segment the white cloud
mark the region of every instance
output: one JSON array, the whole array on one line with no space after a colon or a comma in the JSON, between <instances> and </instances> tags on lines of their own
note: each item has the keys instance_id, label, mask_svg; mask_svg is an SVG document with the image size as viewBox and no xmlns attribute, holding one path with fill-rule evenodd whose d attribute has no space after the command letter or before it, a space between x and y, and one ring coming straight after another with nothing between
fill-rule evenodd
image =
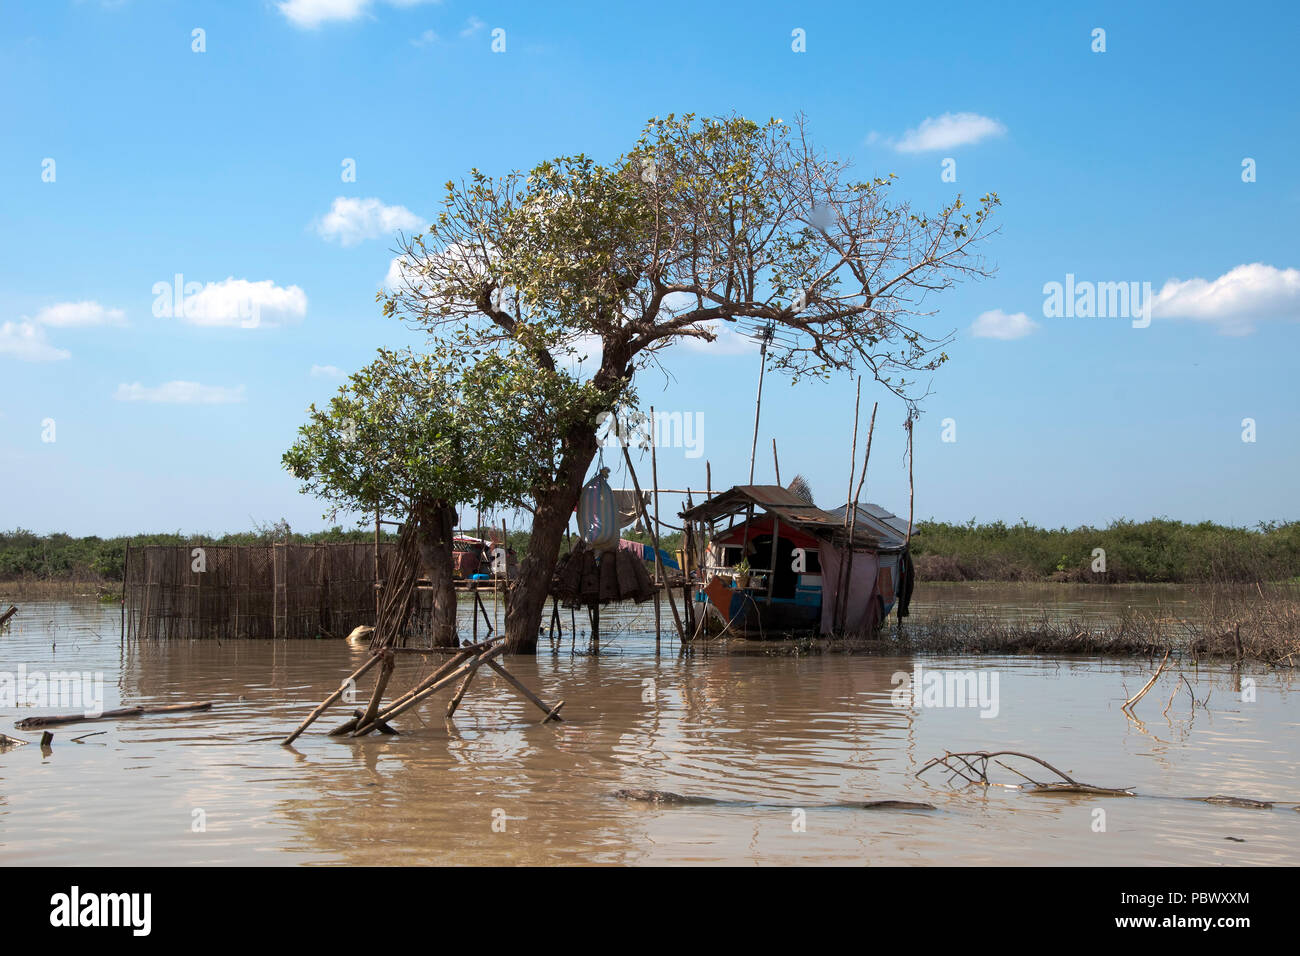
<instances>
[{"instance_id":1,"label":"white cloud","mask_svg":"<svg viewBox=\"0 0 1300 956\"><path fill-rule=\"evenodd\" d=\"M438 35L431 29L427 29L420 34L420 36L410 41L413 46L418 47L424 47L432 45L438 41Z\"/></svg>"},{"instance_id":2,"label":"white cloud","mask_svg":"<svg viewBox=\"0 0 1300 956\"><path fill-rule=\"evenodd\" d=\"M138 382L130 384L120 384L114 396L115 400L176 404L223 404L244 402L245 385L231 387L203 385L197 382L177 380L154 387L147 387Z\"/></svg>"},{"instance_id":3,"label":"white cloud","mask_svg":"<svg viewBox=\"0 0 1300 956\"><path fill-rule=\"evenodd\" d=\"M206 284L199 292L185 295L183 319L190 324L212 327L238 327L253 328L280 324L302 318L306 314L307 298L302 289L294 284L286 288L277 286L270 280L251 282L245 279L236 279L232 276L220 282Z\"/></svg>"},{"instance_id":4,"label":"white cloud","mask_svg":"<svg viewBox=\"0 0 1300 956\"><path fill-rule=\"evenodd\" d=\"M423 222L420 217L405 207L398 205L388 206L376 198L360 199L339 197L334 200L329 212L316 222L316 232L327 241L337 240L344 246L355 245L367 239L389 236L398 231L419 229Z\"/></svg>"},{"instance_id":5,"label":"white cloud","mask_svg":"<svg viewBox=\"0 0 1300 956\"><path fill-rule=\"evenodd\" d=\"M57 348L49 343L42 327L30 321L7 321L0 325L0 355L10 355L22 361L35 362L69 359L70 353L66 350Z\"/></svg>"},{"instance_id":6,"label":"white cloud","mask_svg":"<svg viewBox=\"0 0 1300 956\"><path fill-rule=\"evenodd\" d=\"M477 33L485 27L486 23L475 16L470 16L466 22L466 25L460 32L461 37L469 37Z\"/></svg>"},{"instance_id":7,"label":"white cloud","mask_svg":"<svg viewBox=\"0 0 1300 956\"><path fill-rule=\"evenodd\" d=\"M1282 318L1300 319L1300 271L1294 268L1282 269L1259 263L1239 265L1215 279L1194 278L1185 280L1173 279L1166 282L1150 303L1152 318L1202 322L1212 325L1223 334L1244 335L1254 332L1257 321Z\"/></svg>"},{"instance_id":8,"label":"white cloud","mask_svg":"<svg viewBox=\"0 0 1300 956\"><path fill-rule=\"evenodd\" d=\"M337 367L332 365L319 365L313 364L311 368L311 377L338 378L342 378L347 374Z\"/></svg>"},{"instance_id":9,"label":"white cloud","mask_svg":"<svg viewBox=\"0 0 1300 956\"><path fill-rule=\"evenodd\" d=\"M971 326L972 336L979 338L990 338L1002 340L1011 340L1023 338L1039 328L1039 324L1029 319L1024 312L1009 314L996 309L981 313Z\"/></svg>"},{"instance_id":10,"label":"white cloud","mask_svg":"<svg viewBox=\"0 0 1300 956\"><path fill-rule=\"evenodd\" d=\"M356 19L369 11L374 4L374 0L283 0L276 5L281 12L293 25L306 29L314 29L327 22L336 21L348 21ZM385 0L388 4L398 7L412 7L431 0Z\"/></svg>"},{"instance_id":11,"label":"white cloud","mask_svg":"<svg viewBox=\"0 0 1300 956\"><path fill-rule=\"evenodd\" d=\"M95 301L87 301L57 303L41 310L37 313L35 321L45 326L62 327L76 327L102 325L121 325L124 320L124 313L122 309L107 308Z\"/></svg>"},{"instance_id":12,"label":"white cloud","mask_svg":"<svg viewBox=\"0 0 1300 956\"><path fill-rule=\"evenodd\" d=\"M998 121L975 113L964 112L960 113L946 113L937 118L929 117L922 121L918 127L907 131L893 147L900 152L919 152L945 149L974 144L986 138L1004 134L1007 128Z\"/></svg>"}]
</instances>

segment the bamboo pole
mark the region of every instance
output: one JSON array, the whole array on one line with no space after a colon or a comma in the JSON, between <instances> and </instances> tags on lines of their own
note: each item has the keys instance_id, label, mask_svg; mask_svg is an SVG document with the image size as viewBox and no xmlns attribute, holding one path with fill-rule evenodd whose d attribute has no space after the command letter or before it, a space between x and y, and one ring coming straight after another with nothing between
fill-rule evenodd
<instances>
[{"instance_id":1,"label":"bamboo pole","mask_svg":"<svg viewBox=\"0 0 1300 956\"><path fill-rule=\"evenodd\" d=\"M448 705L446 717L451 718L460 704L481 663L480 657L476 656L469 661L469 668Z\"/></svg>"},{"instance_id":2,"label":"bamboo pole","mask_svg":"<svg viewBox=\"0 0 1300 956\"><path fill-rule=\"evenodd\" d=\"M776 483L779 487L782 484L780 476L779 465L779 460L777 450L777 443L774 436L772 440L772 445Z\"/></svg>"},{"instance_id":3,"label":"bamboo pole","mask_svg":"<svg viewBox=\"0 0 1300 956\"><path fill-rule=\"evenodd\" d=\"M126 608L129 576L128 576L130 553L130 543L129 539L125 546L124 560L123 581L121 620L121 642L124 642L126 638ZM6 614L4 619L0 619L0 623L10 615Z\"/></svg>"},{"instance_id":4,"label":"bamboo pole","mask_svg":"<svg viewBox=\"0 0 1300 956\"><path fill-rule=\"evenodd\" d=\"M757 440L759 427L766 354L769 340L769 336L764 336L761 346L760 355L760 371L756 401L753 438L751 448L751 455L749 471L749 484L753 485Z\"/></svg>"},{"instance_id":5,"label":"bamboo pole","mask_svg":"<svg viewBox=\"0 0 1300 956\"><path fill-rule=\"evenodd\" d=\"M654 598L656 653L660 651L661 637L661 612L660 589L666 581L659 549L656 543L655 548L655 582L656 588ZM652 427L651 446L652 482L655 530L657 536L659 525L659 493L657 477L657 457L656 453L657 431L655 424L655 409L651 406L651 423Z\"/></svg>"},{"instance_id":6,"label":"bamboo pole","mask_svg":"<svg viewBox=\"0 0 1300 956\"><path fill-rule=\"evenodd\" d=\"M847 591L852 580L851 576L855 550L856 525L858 514L858 505L862 488L865 482L874 432L874 423L878 407L878 402L873 404L873 409L870 422L863 467L856 490L851 503L851 517L848 535L849 547L848 555L845 562L844 585L843 589L845 606L847 615Z\"/></svg>"},{"instance_id":7,"label":"bamboo pole","mask_svg":"<svg viewBox=\"0 0 1300 956\"><path fill-rule=\"evenodd\" d=\"M388 653L384 653L382 667L373 692L371 698L360 722L363 725L372 721L378 712L381 701L395 667L395 657Z\"/></svg>"},{"instance_id":8,"label":"bamboo pole","mask_svg":"<svg viewBox=\"0 0 1300 956\"><path fill-rule=\"evenodd\" d=\"M638 480L635 473L626 443L620 434L620 441L624 457L632 480L638 503L647 526L651 526L651 534L653 546L658 553L659 547L659 540L658 535L651 524L645 508ZM679 633L679 640L684 644L686 640L686 635L671 589L668 593L670 607Z\"/></svg>"},{"instance_id":9,"label":"bamboo pole","mask_svg":"<svg viewBox=\"0 0 1300 956\"><path fill-rule=\"evenodd\" d=\"M488 658L484 662L500 676L522 696L531 702L547 715L544 719L543 723L553 719L559 722L564 721L557 711L564 705L563 700L553 708L549 707L520 681L511 674L496 659Z\"/></svg>"},{"instance_id":10,"label":"bamboo pole","mask_svg":"<svg viewBox=\"0 0 1300 956\"><path fill-rule=\"evenodd\" d=\"M855 413L851 451L851 463L846 500L846 511L844 521L844 527L847 534L849 519L849 511L852 505L853 482L856 466L856 448L860 409L861 375L857 380L857 389L855 403ZM835 606L833 610L833 630L837 632L841 631L843 627L843 615L844 599L843 574L844 568L842 564L840 571L841 587L837 590Z\"/></svg>"},{"instance_id":11,"label":"bamboo pole","mask_svg":"<svg viewBox=\"0 0 1300 956\"><path fill-rule=\"evenodd\" d=\"M374 654L365 663L342 682L339 688L330 695L308 715L306 719L281 743L286 746L291 744L299 736L327 709L331 706L361 677L373 667L380 660L380 656Z\"/></svg>"},{"instance_id":12,"label":"bamboo pole","mask_svg":"<svg viewBox=\"0 0 1300 956\"><path fill-rule=\"evenodd\" d=\"M486 649L481 645L476 648L472 647L460 649L453 657L446 661L431 674L402 695L389 702L387 711L379 716L387 720L394 710L407 702L412 698L451 673L456 672L470 658Z\"/></svg>"},{"instance_id":13,"label":"bamboo pole","mask_svg":"<svg viewBox=\"0 0 1300 956\"><path fill-rule=\"evenodd\" d=\"M373 731L380 722L389 722L396 717L421 703L426 699L465 675L470 670L471 662L465 662L451 672L431 683L426 682L426 686L417 693L409 694L400 702L391 704L388 709L381 713L370 723L360 723L350 736L357 737L365 736ZM479 655L489 659L504 652L505 644L501 643Z\"/></svg>"},{"instance_id":14,"label":"bamboo pole","mask_svg":"<svg viewBox=\"0 0 1300 956\"><path fill-rule=\"evenodd\" d=\"M913 459L913 430L914 420L909 416L906 423L907 437L907 447L909 482L909 518L905 546L909 544L913 526L914 504Z\"/></svg>"}]
</instances>

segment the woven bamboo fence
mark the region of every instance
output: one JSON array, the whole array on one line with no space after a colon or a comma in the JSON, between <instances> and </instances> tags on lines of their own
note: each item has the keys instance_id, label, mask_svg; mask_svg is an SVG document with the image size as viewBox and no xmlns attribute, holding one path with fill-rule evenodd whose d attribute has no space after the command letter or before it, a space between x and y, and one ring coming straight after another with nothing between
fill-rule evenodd
<instances>
[{"instance_id":1,"label":"woven bamboo fence","mask_svg":"<svg viewBox=\"0 0 1300 956\"><path fill-rule=\"evenodd\" d=\"M375 623L375 546L366 542L197 547L152 546L131 549L125 576L126 636L143 640L248 639L343 637L358 625ZM394 544L379 544L380 578L393 556ZM418 607L411 623L416 634L421 616Z\"/></svg>"}]
</instances>

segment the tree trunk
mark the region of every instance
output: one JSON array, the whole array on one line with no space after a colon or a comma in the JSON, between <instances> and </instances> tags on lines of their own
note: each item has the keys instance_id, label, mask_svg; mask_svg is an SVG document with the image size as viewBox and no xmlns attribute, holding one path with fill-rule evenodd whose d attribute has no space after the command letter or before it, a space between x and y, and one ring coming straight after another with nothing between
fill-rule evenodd
<instances>
[{"instance_id":1,"label":"tree trunk","mask_svg":"<svg viewBox=\"0 0 1300 956\"><path fill-rule=\"evenodd\" d=\"M432 633L435 646L456 646L458 642L456 625L457 617L457 604L454 583L454 552L453 542L456 513L452 504L441 499L424 504L418 509L419 519L418 545L423 563L429 574L433 588Z\"/></svg>"},{"instance_id":2,"label":"tree trunk","mask_svg":"<svg viewBox=\"0 0 1300 956\"><path fill-rule=\"evenodd\" d=\"M505 624L508 652L518 654L535 654L542 620L564 534L582 489L587 470L596 452L598 443L594 427L577 425L571 428L564 441L565 448L555 482L535 497L535 509L528 552L520 565L518 577L510 583Z\"/></svg>"}]
</instances>

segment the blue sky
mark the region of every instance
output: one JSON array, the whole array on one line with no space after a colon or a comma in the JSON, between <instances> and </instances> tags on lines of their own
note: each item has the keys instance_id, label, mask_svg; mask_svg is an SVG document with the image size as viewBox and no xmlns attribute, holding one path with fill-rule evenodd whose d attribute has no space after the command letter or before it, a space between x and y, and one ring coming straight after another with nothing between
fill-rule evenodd
<instances>
[{"instance_id":1,"label":"blue sky","mask_svg":"<svg viewBox=\"0 0 1300 956\"><path fill-rule=\"evenodd\" d=\"M916 515L1072 525L1156 516L1237 523L1295 517L1300 421L1293 367L1300 335L1300 261L1294 223L1300 208L1296 6L1260 4L1227 15L1208 4L1008 4L977 11L967 4L575 4L314 0L220 3L52 1L0 5L0 527L91 534L238 530L285 516L298 531L323 526L321 504L300 494L278 463L311 401L321 402L380 345L418 344L418 337L380 315L375 296L392 260L393 232L436 215L445 182L475 166L496 174L578 150L612 161L653 115L688 112L807 118L819 143L868 174L898 173L895 197L932 209L953 196L999 192L1001 233L986 248L998 275L944 294L926 328L957 333L916 428ZM758 361L752 351L675 349L639 389L659 410L703 413L703 459L660 448L661 485L702 487L705 458L718 486L746 479ZM771 438L778 439L783 479L802 471L825 506L846 495L853 382L790 385L767 376L756 480L771 480ZM1047 317L1043 287L1070 274L1085 282L1150 282L1155 298L1149 328L1122 317ZM907 480L899 401L865 382L863 418L881 401L866 497L906 514ZM198 318L155 316L155 285L179 274L207 289ZM223 312L231 295L255 296L264 306L256 325ZM1255 420L1255 441L1243 441L1243 419ZM804 30L806 52L793 51L793 30ZM492 52L495 29L504 30L505 52ZM354 159L355 183L340 173Z\"/></svg>"}]
</instances>

